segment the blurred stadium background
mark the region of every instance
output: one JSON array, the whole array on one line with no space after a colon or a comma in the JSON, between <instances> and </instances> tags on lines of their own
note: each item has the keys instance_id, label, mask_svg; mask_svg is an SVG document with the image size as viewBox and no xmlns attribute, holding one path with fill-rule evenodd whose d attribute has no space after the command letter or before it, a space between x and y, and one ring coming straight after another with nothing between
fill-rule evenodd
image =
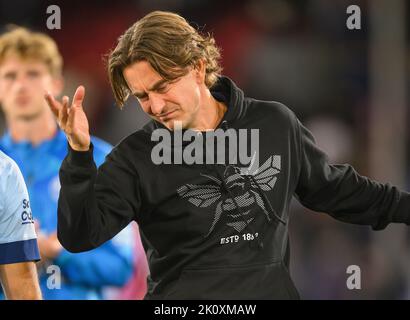
<instances>
[{"instance_id":1,"label":"blurred stadium background","mask_svg":"<svg viewBox=\"0 0 410 320\"><path fill-rule=\"evenodd\" d=\"M92 133L114 144L143 125L147 120L134 99L121 111L115 106L106 75L102 58L113 46L118 36L136 20L152 10L168 10L178 12L203 31L212 32L222 50L223 73L232 78L248 95L256 98L280 101L293 110L315 135L318 145L328 153L332 162L350 163L362 174L410 190L409 123L408 103L410 62L409 3L404 0L335 1L315 0L224 0L126 0L50 1L0 0L0 32L9 24L23 25L48 34L56 40L64 58L65 94L72 96L77 84L84 84L87 90L85 107L90 119ZM369 227L353 226L336 221L324 214L314 213L302 207L295 200L291 214L291 273L303 299L410 299L410 230L405 226L391 225L385 231L373 232ZM360 5L362 30L348 30L346 26L346 8L352 4ZM47 30L47 6L55 4L61 8L62 20L61 30ZM358 265L361 269L361 290L347 290L346 283L348 276L346 270L349 265ZM0 120L0 133L4 132L4 119Z\"/></svg>"}]
</instances>

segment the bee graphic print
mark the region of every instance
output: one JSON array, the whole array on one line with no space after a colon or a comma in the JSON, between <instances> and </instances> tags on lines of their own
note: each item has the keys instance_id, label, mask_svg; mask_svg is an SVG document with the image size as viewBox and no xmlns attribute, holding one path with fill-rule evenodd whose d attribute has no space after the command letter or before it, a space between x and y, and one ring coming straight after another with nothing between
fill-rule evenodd
<instances>
[{"instance_id":1,"label":"bee graphic print","mask_svg":"<svg viewBox=\"0 0 410 320\"><path fill-rule=\"evenodd\" d=\"M224 216L227 226L234 228L238 233L242 232L254 219L254 215L261 210L254 210L256 206L260 208L268 221L272 221L271 213L279 222L286 224L276 213L264 192L272 190L276 182L281 169L281 157L277 155L269 157L259 168L252 169L252 162L248 169L244 170L232 165L227 165L222 176L218 171L218 177L210 175L200 174L209 179L210 183L205 185L185 184L176 191L180 197L186 199L193 205L199 208L206 208L210 206L215 206L215 211L214 218L205 237L208 237Z\"/></svg>"}]
</instances>

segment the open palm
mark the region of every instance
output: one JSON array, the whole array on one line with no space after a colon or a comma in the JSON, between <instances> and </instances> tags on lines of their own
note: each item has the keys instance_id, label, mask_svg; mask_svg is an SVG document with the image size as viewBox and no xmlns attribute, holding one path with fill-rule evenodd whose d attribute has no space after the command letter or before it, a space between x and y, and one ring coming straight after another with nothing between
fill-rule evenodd
<instances>
[{"instance_id":1,"label":"open palm","mask_svg":"<svg viewBox=\"0 0 410 320\"><path fill-rule=\"evenodd\" d=\"M46 94L45 98L51 110L56 117L59 126L65 133L72 149L79 151L88 151L90 144L89 123L83 108L83 102L85 95L85 89L83 86L79 86L75 92L71 106L69 106L69 98L65 95L61 102L56 100L50 93Z\"/></svg>"}]
</instances>

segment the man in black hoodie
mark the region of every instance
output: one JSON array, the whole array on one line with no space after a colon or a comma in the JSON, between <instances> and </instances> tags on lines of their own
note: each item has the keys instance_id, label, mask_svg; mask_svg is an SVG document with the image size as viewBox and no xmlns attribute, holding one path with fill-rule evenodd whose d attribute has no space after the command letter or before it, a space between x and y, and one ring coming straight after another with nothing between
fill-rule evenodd
<instances>
[{"instance_id":1,"label":"man in black hoodie","mask_svg":"<svg viewBox=\"0 0 410 320\"><path fill-rule=\"evenodd\" d=\"M316 146L313 137L286 106L276 102L260 101L245 97L242 91L229 79L220 75L219 52L212 38L201 35L180 16L165 12L153 12L137 22L120 37L117 47L109 54L108 71L116 100L121 107L130 94L135 96L143 109L152 119L145 127L122 140L107 157L105 163L97 170L93 160L87 119L82 106L85 90L81 85L77 90L70 108L67 96L60 103L48 94L46 98L69 142L69 152L60 169L61 187L58 214L58 238L65 248L73 252L81 252L95 248L113 237L133 220L139 224L150 267L147 299L295 299L300 298L289 276L288 215L290 200L294 194L304 206L317 211L326 212L341 221L372 226L376 230L383 229L391 222L409 223L410 195L393 186L380 184L358 174L348 165L330 165L325 154Z\"/></svg>"}]
</instances>

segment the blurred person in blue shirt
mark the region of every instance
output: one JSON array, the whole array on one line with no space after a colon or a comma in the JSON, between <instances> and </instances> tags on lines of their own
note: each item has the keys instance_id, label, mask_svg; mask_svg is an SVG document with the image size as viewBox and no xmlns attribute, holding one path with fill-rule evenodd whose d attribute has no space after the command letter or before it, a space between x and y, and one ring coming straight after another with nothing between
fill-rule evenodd
<instances>
[{"instance_id":1,"label":"blurred person in blue shirt","mask_svg":"<svg viewBox=\"0 0 410 320\"><path fill-rule=\"evenodd\" d=\"M85 253L73 254L65 250L58 241L56 233L57 225L57 204L60 187L58 172L61 164L67 152L67 140L63 132L58 129L56 122L44 99L44 93L49 92L56 96L60 95L63 88L62 71L62 58L54 41L46 35L19 27L0 35L0 103L5 115L8 129L0 141L0 149L18 164L26 182L31 201L31 207L37 221L38 243L42 261L38 264L40 283L44 299L104 299L103 293L107 287L121 287L126 284L133 270L133 245L135 241L132 228L126 227L122 232L99 248ZM94 154L97 165L101 164L112 147L107 143L93 136ZM61 286L50 286L49 276L60 276ZM52 265L58 266L58 268L48 268ZM58 274L53 271L59 270Z\"/></svg>"}]
</instances>

